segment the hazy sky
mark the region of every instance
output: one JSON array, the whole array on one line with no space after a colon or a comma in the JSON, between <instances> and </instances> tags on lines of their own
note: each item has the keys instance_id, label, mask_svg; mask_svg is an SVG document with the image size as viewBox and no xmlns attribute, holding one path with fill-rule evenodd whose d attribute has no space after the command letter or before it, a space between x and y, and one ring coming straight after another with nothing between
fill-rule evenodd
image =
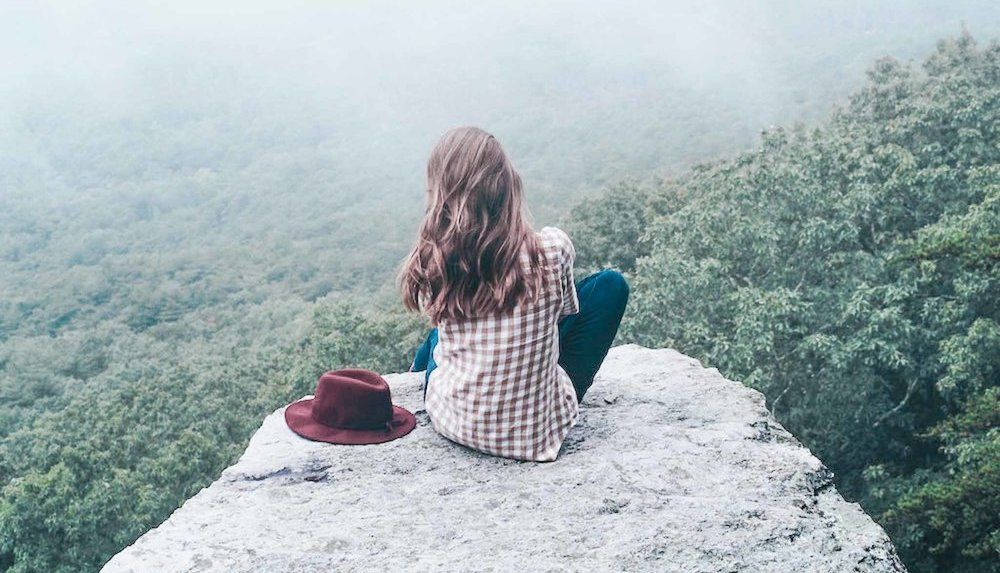
<instances>
[{"instance_id":1,"label":"hazy sky","mask_svg":"<svg viewBox=\"0 0 1000 573\"><path fill-rule=\"evenodd\" d=\"M760 129L777 122L817 121L864 80L864 70L880 55L922 59L940 37L958 34L964 21L981 41L1000 37L1000 2L983 0L936 1L920 0L805 2L792 0L635 2L380 2L230 1L130 2L5 2L0 7L0 125L9 128L0 138L0 153L18 153L38 139L40 121L63 126L63 137L86 130L127 130L136 125L188 129L192 115L231 123L233 148L266 131L271 144L291 146L351 139L350 156L359 169L381 169L413 180L436 136L456 124L480 124L501 136L537 185L552 187L599 187L618 178L718 156L751 145ZM37 154L55 154L60 143L55 141Z\"/></svg>"},{"instance_id":2,"label":"hazy sky","mask_svg":"<svg viewBox=\"0 0 1000 573\"><path fill-rule=\"evenodd\" d=\"M227 1L125 2L28 2L6 0L0 8L0 61L8 89L37 88L54 77L97 84L119 80L136 68L172 57L230 58L235 65L251 66L259 74L313 73L368 84L390 82L396 74L411 79L442 71L463 72L521 58L521 70L528 80L540 73L559 80L558 72L546 66L574 54L582 65L598 70L625 64L634 69L644 62L653 68L667 64L676 72L696 78L718 78L732 74L749 77L772 64L776 47L821 50L830 40L865 44L840 47L847 52L891 46L904 57L911 57L924 36L957 31L962 21L983 37L995 36L1000 22L1000 3L989 1L882 1L798 2L794 1L540 2L383 2ZM526 38L535 45L525 50Z\"/></svg>"},{"instance_id":3,"label":"hazy sky","mask_svg":"<svg viewBox=\"0 0 1000 573\"><path fill-rule=\"evenodd\" d=\"M761 130L776 124L819 123L865 81L865 72L879 56L922 61L940 39L960 34L964 22L980 43L1000 38L1000 3L996 0L868 0L809 2L798 0L647 1L307 2L302 1L42 2L0 1L0 254L41 238L54 257L77 252L78 235L92 237L79 260L121 257L120 265L146 265L132 255L172 250L174 256L241 268L255 259L289 261L321 257L314 264L346 276L388 273L409 244L424 207L423 169L431 147L442 132L459 124L478 124L497 135L521 172L536 225L559 223L576 205L627 178L645 179L681 171L692 163L730 156L757 144ZM39 279L29 265L13 281Z\"/></svg>"}]
</instances>

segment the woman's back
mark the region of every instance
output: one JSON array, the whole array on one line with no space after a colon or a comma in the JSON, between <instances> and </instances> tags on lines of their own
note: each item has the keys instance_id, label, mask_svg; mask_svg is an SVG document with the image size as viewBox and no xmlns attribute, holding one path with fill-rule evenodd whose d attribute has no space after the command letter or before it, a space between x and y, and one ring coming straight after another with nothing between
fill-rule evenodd
<instances>
[{"instance_id":1,"label":"woman's back","mask_svg":"<svg viewBox=\"0 0 1000 573\"><path fill-rule=\"evenodd\" d=\"M536 235L543 254L541 268L531 268L530 258L524 253L519 260L527 272L542 272L544 277L542 289L535 298L518 306L511 312L472 318L442 320L438 325L438 341L433 353L435 368L430 376L426 397L426 408L437 431L449 439L487 453L524 460L549 461L554 459L577 414L577 399L572 382L559 365L559 318L577 312L578 304L572 273L574 249L567 235L559 229L547 226Z\"/></svg>"}]
</instances>

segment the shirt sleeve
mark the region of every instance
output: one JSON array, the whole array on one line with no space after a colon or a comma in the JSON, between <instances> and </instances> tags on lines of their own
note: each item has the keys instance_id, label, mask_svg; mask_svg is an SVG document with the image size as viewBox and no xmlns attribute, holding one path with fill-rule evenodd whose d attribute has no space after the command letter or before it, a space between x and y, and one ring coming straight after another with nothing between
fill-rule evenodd
<instances>
[{"instance_id":1,"label":"shirt sleeve","mask_svg":"<svg viewBox=\"0 0 1000 573\"><path fill-rule=\"evenodd\" d=\"M561 276L562 306L559 316L561 318L565 316L576 314L579 312L579 302L574 280L573 267L575 259L575 249L572 242L566 233L559 229L560 244L559 248L561 268L560 271Z\"/></svg>"}]
</instances>

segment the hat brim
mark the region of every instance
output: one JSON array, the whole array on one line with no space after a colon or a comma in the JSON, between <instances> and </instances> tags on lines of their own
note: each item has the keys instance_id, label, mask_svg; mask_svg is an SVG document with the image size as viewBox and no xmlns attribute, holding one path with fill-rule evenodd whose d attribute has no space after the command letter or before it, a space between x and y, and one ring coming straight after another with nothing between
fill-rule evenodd
<instances>
[{"instance_id":1,"label":"hat brim","mask_svg":"<svg viewBox=\"0 0 1000 573\"><path fill-rule=\"evenodd\" d=\"M288 427L294 432L304 438L315 441L346 445L363 445L384 443L404 436L413 430L416 424L415 416L407 410L399 406L393 406L392 429L361 430L341 428L336 428L324 425L314 420L311 415L312 398L294 402L286 407L284 415Z\"/></svg>"}]
</instances>

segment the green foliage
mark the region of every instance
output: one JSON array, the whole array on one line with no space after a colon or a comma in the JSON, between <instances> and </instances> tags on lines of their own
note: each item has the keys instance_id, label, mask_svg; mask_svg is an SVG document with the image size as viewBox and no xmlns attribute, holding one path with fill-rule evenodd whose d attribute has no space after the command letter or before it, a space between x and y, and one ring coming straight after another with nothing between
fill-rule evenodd
<instances>
[{"instance_id":1,"label":"green foliage","mask_svg":"<svg viewBox=\"0 0 1000 573\"><path fill-rule=\"evenodd\" d=\"M572 210L572 215L565 223L565 229L573 238L575 244L581 245L577 252L576 273L582 277L603 268L614 268L629 272L633 271L636 259L648 253L648 246L642 241L647 225L647 214L644 204L648 198L645 187L637 182L623 182L607 190L604 195L594 200L580 203Z\"/></svg>"},{"instance_id":2,"label":"green foliage","mask_svg":"<svg viewBox=\"0 0 1000 573\"><path fill-rule=\"evenodd\" d=\"M246 351L245 341L233 340L228 351L240 351L240 361L223 361L200 353L164 368L132 373L129 383L87 384L77 387L61 410L40 416L0 441L0 481L6 484L0 496L0 563L14 572L93 570L145 531L161 522L173 509L216 478L221 470L235 461L264 416L286 402L312 392L317 378L325 370L357 365L385 372L405 370L410 354L424 332L422 322L395 309L359 311L349 305L324 303L313 308L310 325L301 340L278 350ZM225 351L218 337L213 343L216 351Z\"/></svg>"},{"instance_id":3,"label":"green foliage","mask_svg":"<svg viewBox=\"0 0 1000 573\"><path fill-rule=\"evenodd\" d=\"M764 392L775 415L837 472L843 490L858 497L887 528L913 571L994 571L1000 556L1000 472L997 388L1000 381L1000 65L1000 45L979 48L968 34L941 43L920 71L890 59L879 61L869 73L869 82L827 124L812 130L774 128L764 134L759 149L727 161L700 166L680 178L578 209L576 227L603 236L580 245L584 260L606 263L610 244L628 245L617 264L632 271L632 304L623 326L623 337L646 345L677 347ZM646 229L636 241L637 225Z\"/></svg>"},{"instance_id":4,"label":"green foliage","mask_svg":"<svg viewBox=\"0 0 1000 573\"><path fill-rule=\"evenodd\" d=\"M1000 546L1000 530L997 525L997 517L1000 513L1000 497L997 492L1000 481L1000 389L995 386L964 403L965 410L931 429L927 436L940 445L947 458L944 464L891 484L893 491L889 494L882 490L877 491L883 500L892 495L893 504L883 513L889 527L903 537L907 547L926 547L932 559L921 556L913 558L927 561L928 570L941 563L958 564L969 571L989 571L995 565Z\"/></svg>"}]
</instances>

